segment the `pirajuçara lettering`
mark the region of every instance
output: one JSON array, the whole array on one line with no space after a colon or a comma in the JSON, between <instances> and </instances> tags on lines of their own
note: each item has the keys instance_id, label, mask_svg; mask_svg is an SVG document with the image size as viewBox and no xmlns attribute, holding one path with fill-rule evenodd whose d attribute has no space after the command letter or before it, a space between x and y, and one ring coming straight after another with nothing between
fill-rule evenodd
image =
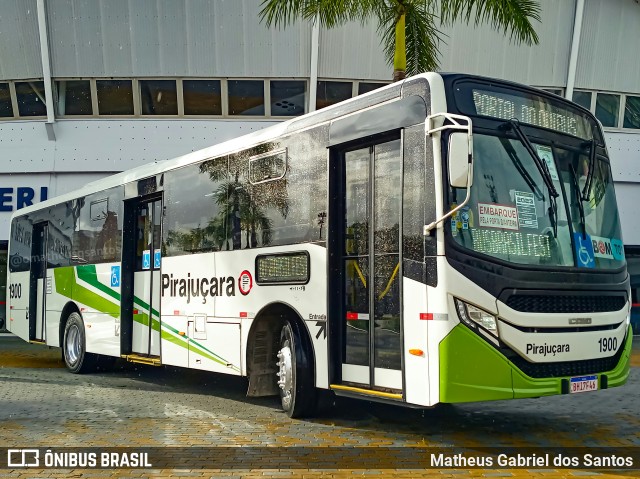
<instances>
[{"instance_id":1,"label":"piraju\u00e7ara lettering","mask_svg":"<svg viewBox=\"0 0 640 479\"><path fill-rule=\"evenodd\" d=\"M207 297L226 296L235 296L235 280L232 276L203 278L197 277L192 278L189 272L186 278L174 278L174 274L162 274L162 296L187 298L189 304L192 298L202 298L202 304L206 304Z\"/></svg>"},{"instance_id":2,"label":"piraju\u00e7ara lettering","mask_svg":"<svg viewBox=\"0 0 640 479\"><path fill-rule=\"evenodd\" d=\"M544 356L551 355L555 356L558 353L570 352L570 344L556 344L548 345L550 344L537 345L533 343L528 343L526 347L526 354L540 355Z\"/></svg>"}]
</instances>

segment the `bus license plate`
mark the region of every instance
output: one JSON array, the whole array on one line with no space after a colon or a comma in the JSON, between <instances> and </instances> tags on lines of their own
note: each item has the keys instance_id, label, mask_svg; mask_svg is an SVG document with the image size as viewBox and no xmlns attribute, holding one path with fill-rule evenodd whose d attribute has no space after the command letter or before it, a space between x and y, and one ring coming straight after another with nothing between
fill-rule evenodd
<instances>
[{"instance_id":1,"label":"bus license plate","mask_svg":"<svg viewBox=\"0 0 640 479\"><path fill-rule=\"evenodd\" d=\"M598 390L598 380L596 375L588 376L574 377L570 379L570 393L578 393Z\"/></svg>"}]
</instances>

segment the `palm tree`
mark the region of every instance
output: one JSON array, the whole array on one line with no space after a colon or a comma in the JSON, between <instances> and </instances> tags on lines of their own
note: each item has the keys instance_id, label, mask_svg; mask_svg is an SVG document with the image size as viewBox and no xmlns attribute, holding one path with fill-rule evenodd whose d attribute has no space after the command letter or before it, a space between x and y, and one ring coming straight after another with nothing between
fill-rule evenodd
<instances>
[{"instance_id":1,"label":"palm tree","mask_svg":"<svg viewBox=\"0 0 640 479\"><path fill-rule=\"evenodd\" d=\"M537 0L439 0L340 0L262 0L260 18L268 26L287 26L299 18L312 21L318 18L322 26L329 28L342 25L350 21L359 21L364 24L368 20L377 20L381 42L389 63L394 68L393 81L403 79L407 73L411 75L439 69L439 46L444 34L439 29L462 20L468 24L473 20L474 25L487 22L494 28L510 34L511 40L529 45L538 43L538 37L530 20L540 21L540 7Z\"/></svg>"}]
</instances>

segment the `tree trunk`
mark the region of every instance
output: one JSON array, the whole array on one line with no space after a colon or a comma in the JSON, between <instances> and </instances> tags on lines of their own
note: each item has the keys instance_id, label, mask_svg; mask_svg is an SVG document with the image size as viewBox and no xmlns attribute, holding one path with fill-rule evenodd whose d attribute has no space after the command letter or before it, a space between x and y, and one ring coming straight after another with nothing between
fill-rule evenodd
<instances>
[{"instance_id":1,"label":"tree trunk","mask_svg":"<svg viewBox=\"0 0 640 479\"><path fill-rule=\"evenodd\" d=\"M405 13L401 13L396 23L395 30L395 41L394 64L393 81L395 82L404 79L406 76L406 54L405 31Z\"/></svg>"}]
</instances>

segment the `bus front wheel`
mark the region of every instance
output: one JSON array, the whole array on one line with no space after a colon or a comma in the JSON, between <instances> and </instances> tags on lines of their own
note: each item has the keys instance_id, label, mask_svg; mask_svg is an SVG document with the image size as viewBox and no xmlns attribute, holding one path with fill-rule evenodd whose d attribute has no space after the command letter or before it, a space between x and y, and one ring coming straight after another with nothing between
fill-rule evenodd
<instances>
[{"instance_id":1,"label":"bus front wheel","mask_svg":"<svg viewBox=\"0 0 640 479\"><path fill-rule=\"evenodd\" d=\"M316 401L316 393L313 381L313 357L302 331L297 323L287 322L282 328L280 340L280 348L277 355L278 360L277 364L278 370L277 374L278 384L282 407L289 417L295 418L307 416L314 412Z\"/></svg>"},{"instance_id":2,"label":"bus front wheel","mask_svg":"<svg viewBox=\"0 0 640 479\"><path fill-rule=\"evenodd\" d=\"M70 314L65 326L62 348L63 348L63 355L65 363L69 371L75 374L88 372L95 369L97 361L97 355L86 352L86 345L85 328L82 318L79 313L74 312Z\"/></svg>"}]
</instances>

